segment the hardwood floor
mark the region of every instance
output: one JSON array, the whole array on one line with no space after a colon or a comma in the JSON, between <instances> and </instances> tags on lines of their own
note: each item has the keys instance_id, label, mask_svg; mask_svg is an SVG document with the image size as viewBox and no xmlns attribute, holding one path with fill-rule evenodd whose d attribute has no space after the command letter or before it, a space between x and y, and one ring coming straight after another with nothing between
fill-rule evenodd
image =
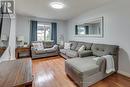
<instances>
[{"instance_id":1,"label":"hardwood floor","mask_svg":"<svg viewBox=\"0 0 130 87\"><path fill-rule=\"evenodd\" d=\"M66 75L65 71L64 70L64 59L60 57L52 57L48 58L40 59L33 60L33 74L34 76L33 87L77 87ZM128 78L124 76L118 74L114 74L105 79L89 87L130 87L130 78Z\"/></svg>"}]
</instances>

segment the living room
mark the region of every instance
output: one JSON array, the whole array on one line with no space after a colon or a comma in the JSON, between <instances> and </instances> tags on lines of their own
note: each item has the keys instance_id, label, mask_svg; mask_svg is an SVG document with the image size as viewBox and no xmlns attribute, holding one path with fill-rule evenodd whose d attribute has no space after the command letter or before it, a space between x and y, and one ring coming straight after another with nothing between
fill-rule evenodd
<instances>
[{"instance_id":1,"label":"living room","mask_svg":"<svg viewBox=\"0 0 130 87\"><path fill-rule=\"evenodd\" d=\"M1 52L0 65L1 63L0 72L0 81L0 87L19 87L23 87L27 86L32 87L130 87L130 67L129 69L130 62L130 51L129 46L130 42L129 40L130 14L129 7L130 1L128 0L123 1L123 0L77 0L78 1L70 0L15 0L17 1L10 0L13 2L1 2L4 3L9 3L14 6L12 13L9 11L5 14L1 11L1 20L0 31L1 39L0 43L1 47ZM2 8L3 4L1 4L1 10ZM10 80L11 78L14 82Z\"/></svg>"}]
</instances>

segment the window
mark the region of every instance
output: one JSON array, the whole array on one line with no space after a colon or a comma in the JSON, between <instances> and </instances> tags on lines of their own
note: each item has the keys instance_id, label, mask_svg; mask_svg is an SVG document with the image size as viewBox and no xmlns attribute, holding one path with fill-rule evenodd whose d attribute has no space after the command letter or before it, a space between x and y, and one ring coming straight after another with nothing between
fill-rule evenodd
<instances>
[{"instance_id":1,"label":"window","mask_svg":"<svg viewBox=\"0 0 130 87\"><path fill-rule=\"evenodd\" d=\"M80 35L84 35L85 33L85 27L79 26L78 33Z\"/></svg>"},{"instance_id":2,"label":"window","mask_svg":"<svg viewBox=\"0 0 130 87\"><path fill-rule=\"evenodd\" d=\"M40 41L46 41L51 40L51 24L47 23L38 23L37 28L37 40Z\"/></svg>"}]
</instances>

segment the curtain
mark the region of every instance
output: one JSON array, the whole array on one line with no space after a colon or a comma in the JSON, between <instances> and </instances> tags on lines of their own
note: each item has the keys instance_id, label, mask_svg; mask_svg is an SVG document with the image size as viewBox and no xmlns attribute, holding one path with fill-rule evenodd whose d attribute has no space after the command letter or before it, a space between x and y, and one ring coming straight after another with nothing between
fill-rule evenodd
<instances>
[{"instance_id":1,"label":"curtain","mask_svg":"<svg viewBox=\"0 0 130 87\"><path fill-rule=\"evenodd\" d=\"M57 45L57 23L51 23L51 29L52 27L51 34L51 40L53 40L55 45L56 43Z\"/></svg>"},{"instance_id":2,"label":"curtain","mask_svg":"<svg viewBox=\"0 0 130 87\"><path fill-rule=\"evenodd\" d=\"M30 28L31 26L30 35L30 41L32 42L33 41L37 41L37 21L33 21L31 20L30 26L31 24Z\"/></svg>"},{"instance_id":3,"label":"curtain","mask_svg":"<svg viewBox=\"0 0 130 87\"><path fill-rule=\"evenodd\" d=\"M89 26L85 26L85 31L86 33L84 34L89 34Z\"/></svg>"},{"instance_id":4,"label":"curtain","mask_svg":"<svg viewBox=\"0 0 130 87\"><path fill-rule=\"evenodd\" d=\"M78 35L78 25L76 25L75 28L75 35Z\"/></svg>"}]
</instances>

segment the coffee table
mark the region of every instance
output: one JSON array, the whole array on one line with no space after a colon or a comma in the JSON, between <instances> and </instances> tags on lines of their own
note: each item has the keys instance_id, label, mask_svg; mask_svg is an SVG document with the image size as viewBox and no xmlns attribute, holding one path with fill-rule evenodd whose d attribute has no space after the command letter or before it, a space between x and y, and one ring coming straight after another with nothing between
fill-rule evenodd
<instances>
[{"instance_id":1,"label":"coffee table","mask_svg":"<svg viewBox=\"0 0 130 87\"><path fill-rule=\"evenodd\" d=\"M27 58L25 59L20 59L8 61L0 63L0 87L27 87L32 84L33 79L32 72L32 62L31 58Z\"/></svg>"}]
</instances>

